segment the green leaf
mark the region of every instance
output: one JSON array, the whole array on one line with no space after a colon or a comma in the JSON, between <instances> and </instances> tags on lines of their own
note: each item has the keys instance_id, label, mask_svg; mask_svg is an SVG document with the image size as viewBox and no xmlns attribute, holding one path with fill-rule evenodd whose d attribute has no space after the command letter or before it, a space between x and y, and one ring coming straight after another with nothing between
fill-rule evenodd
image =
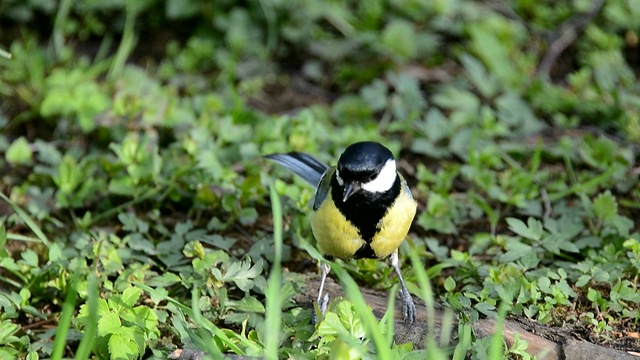
<instances>
[{"instance_id":1,"label":"green leaf","mask_svg":"<svg viewBox=\"0 0 640 360\"><path fill-rule=\"evenodd\" d=\"M128 326L123 328L123 335L128 338L132 340L136 346L137 353L140 354L144 353L146 346L146 340L145 335L140 327L136 326ZM155 331L153 337L150 337L150 339L157 339L158 337L154 335L159 335L159 331Z\"/></svg>"},{"instance_id":2,"label":"green leaf","mask_svg":"<svg viewBox=\"0 0 640 360\"><path fill-rule=\"evenodd\" d=\"M6 151L5 156L6 159L9 163L19 165L26 165L31 164L33 155L29 144L24 137L20 137L15 140L12 143Z\"/></svg>"},{"instance_id":3,"label":"green leaf","mask_svg":"<svg viewBox=\"0 0 640 360\"><path fill-rule=\"evenodd\" d=\"M159 287L149 294L153 303L157 305L159 303L167 298L169 293L168 292L165 288L161 287Z\"/></svg>"},{"instance_id":4,"label":"green leaf","mask_svg":"<svg viewBox=\"0 0 640 360\"><path fill-rule=\"evenodd\" d=\"M348 333L346 329L340 320L337 314L333 312L327 312L324 318L318 327L311 339L317 337L336 336L342 333Z\"/></svg>"},{"instance_id":5,"label":"green leaf","mask_svg":"<svg viewBox=\"0 0 640 360\"><path fill-rule=\"evenodd\" d=\"M121 176L123 177L112 178L109 182L108 187L108 191L113 194L117 195L128 196L134 196L139 189L134 182L133 178L129 176Z\"/></svg>"},{"instance_id":6,"label":"green leaf","mask_svg":"<svg viewBox=\"0 0 640 360\"><path fill-rule=\"evenodd\" d=\"M395 55L399 58L406 60L414 57L416 53L415 31L414 24L411 23L404 20L392 20L385 28L382 33L382 44Z\"/></svg>"},{"instance_id":7,"label":"green leaf","mask_svg":"<svg viewBox=\"0 0 640 360\"><path fill-rule=\"evenodd\" d=\"M230 299L227 303L227 307L235 309L242 312L250 312L263 313L265 312L265 308L263 304L253 296L246 296L239 301L232 301Z\"/></svg>"},{"instance_id":8,"label":"green leaf","mask_svg":"<svg viewBox=\"0 0 640 360\"><path fill-rule=\"evenodd\" d=\"M138 288L134 287L130 287L126 289L123 292L121 297L124 304L129 305L127 306L132 307L135 305L139 298L142 292L142 290Z\"/></svg>"},{"instance_id":9,"label":"green leaf","mask_svg":"<svg viewBox=\"0 0 640 360\"><path fill-rule=\"evenodd\" d=\"M117 248L113 246L104 245L104 248L102 249L103 253L101 254L102 258L102 262L105 271L111 271L113 272L121 270L124 266L121 259Z\"/></svg>"},{"instance_id":10,"label":"green leaf","mask_svg":"<svg viewBox=\"0 0 640 360\"><path fill-rule=\"evenodd\" d=\"M591 280L591 276L589 275L584 274L579 277L575 284L576 287L582 287L589 283Z\"/></svg>"},{"instance_id":11,"label":"green leaf","mask_svg":"<svg viewBox=\"0 0 640 360\"><path fill-rule=\"evenodd\" d=\"M18 351L14 349L8 347L6 348L0 348L0 358L3 359L17 359L18 353Z\"/></svg>"},{"instance_id":12,"label":"green leaf","mask_svg":"<svg viewBox=\"0 0 640 360\"><path fill-rule=\"evenodd\" d=\"M525 238L533 240L540 240L544 232L543 227L541 222L535 219L530 217L528 220L528 226L522 221L516 218L508 218L506 219L509 229L515 233Z\"/></svg>"},{"instance_id":13,"label":"green leaf","mask_svg":"<svg viewBox=\"0 0 640 360\"><path fill-rule=\"evenodd\" d=\"M100 318L98 322L98 336L106 336L110 334L118 334L121 330L122 324L119 316L112 312L104 313Z\"/></svg>"},{"instance_id":14,"label":"green leaf","mask_svg":"<svg viewBox=\"0 0 640 360\"><path fill-rule=\"evenodd\" d=\"M108 346L111 360L130 359L136 358L139 353L138 345L136 344L135 340L128 336L123 334L115 333L109 337Z\"/></svg>"},{"instance_id":15,"label":"green leaf","mask_svg":"<svg viewBox=\"0 0 640 360\"><path fill-rule=\"evenodd\" d=\"M144 330L148 333L153 333L159 336L159 331L157 327L158 325L158 317L156 313L150 308L146 306L138 306L133 309L133 313L138 320L143 320L143 324Z\"/></svg>"},{"instance_id":16,"label":"green leaf","mask_svg":"<svg viewBox=\"0 0 640 360\"><path fill-rule=\"evenodd\" d=\"M611 226L615 228L619 235L625 237L629 235L632 228L634 228L634 221L624 216L617 215L613 217L610 223Z\"/></svg>"},{"instance_id":17,"label":"green leaf","mask_svg":"<svg viewBox=\"0 0 640 360\"><path fill-rule=\"evenodd\" d=\"M610 190L605 191L605 192L598 195L593 202L593 210L595 214L603 223L607 224L617 215L618 211L618 205L616 199L612 194Z\"/></svg>"},{"instance_id":18,"label":"green leaf","mask_svg":"<svg viewBox=\"0 0 640 360\"><path fill-rule=\"evenodd\" d=\"M18 339L13 336L20 331L20 325L14 324L7 320L3 320L0 323L0 344L4 344L13 342L9 340L13 338Z\"/></svg>"},{"instance_id":19,"label":"green leaf","mask_svg":"<svg viewBox=\"0 0 640 360\"><path fill-rule=\"evenodd\" d=\"M539 278L537 284L540 290L545 293L549 293L548 294L552 292L551 286L551 282L549 278L544 276Z\"/></svg>"},{"instance_id":20,"label":"green leaf","mask_svg":"<svg viewBox=\"0 0 640 360\"><path fill-rule=\"evenodd\" d=\"M59 262L63 260L63 252L62 246L58 243L54 243L49 247L48 262L50 264ZM1 242L0 240L0 244L1 246Z\"/></svg>"},{"instance_id":21,"label":"green leaf","mask_svg":"<svg viewBox=\"0 0 640 360\"><path fill-rule=\"evenodd\" d=\"M81 99L77 105L77 118L81 129L86 133L92 131L97 125L96 118L102 111L106 110L110 103L108 98L102 93L102 89L100 89L96 83L86 82L77 85L74 91L76 99Z\"/></svg>"},{"instance_id":22,"label":"green leaf","mask_svg":"<svg viewBox=\"0 0 640 360\"><path fill-rule=\"evenodd\" d=\"M479 312L488 316L495 316L496 314L495 309L496 311L496 309L495 305L485 302L480 302L473 307L479 311Z\"/></svg>"},{"instance_id":23,"label":"green leaf","mask_svg":"<svg viewBox=\"0 0 640 360\"><path fill-rule=\"evenodd\" d=\"M252 266L250 260L235 261L231 264L222 278L223 281L232 281L243 291L249 291L254 285L253 279L262 273L262 261L259 261Z\"/></svg>"},{"instance_id":24,"label":"green leaf","mask_svg":"<svg viewBox=\"0 0 640 360\"><path fill-rule=\"evenodd\" d=\"M388 87L386 83L379 79L375 79L370 85L363 87L360 91L360 95L367 104L368 107L373 111L381 111L387 107L388 99Z\"/></svg>"},{"instance_id":25,"label":"green leaf","mask_svg":"<svg viewBox=\"0 0 640 360\"><path fill-rule=\"evenodd\" d=\"M25 263L32 267L38 267L38 257L36 253L32 250L30 249L25 250L27 251L22 252L21 256Z\"/></svg>"},{"instance_id":26,"label":"green leaf","mask_svg":"<svg viewBox=\"0 0 640 360\"><path fill-rule=\"evenodd\" d=\"M499 261L503 263L507 263L516 261L523 258L537 255L533 252L532 247L519 241L509 241L505 247L507 252L499 256Z\"/></svg>"},{"instance_id":27,"label":"green leaf","mask_svg":"<svg viewBox=\"0 0 640 360\"><path fill-rule=\"evenodd\" d=\"M466 53L461 55L460 60L466 72L473 84L485 98L492 98L496 93L498 89L498 84L495 78L488 74L483 64L479 60L472 56Z\"/></svg>"},{"instance_id":28,"label":"green leaf","mask_svg":"<svg viewBox=\"0 0 640 360\"><path fill-rule=\"evenodd\" d=\"M199 4L197 1L187 0L171 0L166 2L165 8L166 16L170 19L187 19L197 14L200 10Z\"/></svg>"},{"instance_id":29,"label":"green leaf","mask_svg":"<svg viewBox=\"0 0 640 360\"><path fill-rule=\"evenodd\" d=\"M258 213L256 209L254 208L244 208L239 212L238 217L238 219L242 225L251 225L255 223L258 217Z\"/></svg>"},{"instance_id":30,"label":"green leaf","mask_svg":"<svg viewBox=\"0 0 640 360\"><path fill-rule=\"evenodd\" d=\"M151 278L146 281L146 285L154 287L167 287L172 285L181 281L180 277L174 273L170 272L166 272L161 275Z\"/></svg>"},{"instance_id":31,"label":"green leaf","mask_svg":"<svg viewBox=\"0 0 640 360\"><path fill-rule=\"evenodd\" d=\"M450 276L445 280L444 285L444 287L447 292L451 292L455 289L456 285L456 283L454 279Z\"/></svg>"},{"instance_id":32,"label":"green leaf","mask_svg":"<svg viewBox=\"0 0 640 360\"><path fill-rule=\"evenodd\" d=\"M56 147L56 142L47 142L43 140L37 139L34 143L36 149L38 161L48 164L54 167L60 163L62 156L60 152Z\"/></svg>"},{"instance_id":33,"label":"green leaf","mask_svg":"<svg viewBox=\"0 0 640 360\"><path fill-rule=\"evenodd\" d=\"M347 330L349 334L357 338L364 338L366 334L363 326L360 320L354 310L352 304L348 301L342 301L337 305L336 311L341 322Z\"/></svg>"}]
</instances>

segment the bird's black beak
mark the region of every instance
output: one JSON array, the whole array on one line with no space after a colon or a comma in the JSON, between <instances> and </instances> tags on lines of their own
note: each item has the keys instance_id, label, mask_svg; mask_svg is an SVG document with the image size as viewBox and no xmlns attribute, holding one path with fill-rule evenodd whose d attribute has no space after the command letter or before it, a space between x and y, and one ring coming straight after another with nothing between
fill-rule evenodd
<instances>
[{"instance_id":1,"label":"bird's black beak","mask_svg":"<svg viewBox=\"0 0 640 360\"><path fill-rule=\"evenodd\" d=\"M348 199L350 197L361 189L361 184L358 182L353 181L355 182L351 182L347 183L344 189L343 200L345 203Z\"/></svg>"}]
</instances>

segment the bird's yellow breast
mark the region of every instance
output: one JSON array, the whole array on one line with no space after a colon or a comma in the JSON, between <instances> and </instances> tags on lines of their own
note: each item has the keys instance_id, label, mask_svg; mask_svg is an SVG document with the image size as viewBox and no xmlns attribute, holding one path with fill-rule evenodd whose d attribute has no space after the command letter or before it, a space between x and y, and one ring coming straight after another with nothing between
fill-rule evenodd
<instances>
[{"instance_id":1,"label":"bird's yellow breast","mask_svg":"<svg viewBox=\"0 0 640 360\"><path fill-rule=\"evenodd\" d=\"M320 248L324 254L343 259L350 259L365 243L356 227L348 221L336 206L329 192L326 198L316 211L312 213L310 218L312 230ZM371 247L378 258L385 258L395 251L406 237L416 212L417 203L405 189L401 189L401 193L377 225L378 230L371 242Z\"/></svg>"}]
</instances>

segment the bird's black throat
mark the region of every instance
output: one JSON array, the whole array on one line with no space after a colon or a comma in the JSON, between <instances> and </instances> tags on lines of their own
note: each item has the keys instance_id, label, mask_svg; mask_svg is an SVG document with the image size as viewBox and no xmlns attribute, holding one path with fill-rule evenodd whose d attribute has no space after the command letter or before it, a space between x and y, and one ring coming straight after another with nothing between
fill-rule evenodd
<instances>
[{"instance_id":1,"label":"bird's black throat","mask_svg":"<svg viewBox=\"0 0 640 360\"><path fill-rule=\"evenodd\" d=\"M396 179L392 187L387 192L374 193L362 190L354 194L345 202L342 201L343 193L343 187L339 185L334 175L331 185L331 192L332 198L336 206L349 222L353 224L359 231L361 237L367 243L362 248L358 250L354 256L356 258L375 258L376 255L370 245L371 242L380 229L380 221L386 214L391 206L399 195L401 190L401 181L399 175Z\"/></svg>"}]
</instances>

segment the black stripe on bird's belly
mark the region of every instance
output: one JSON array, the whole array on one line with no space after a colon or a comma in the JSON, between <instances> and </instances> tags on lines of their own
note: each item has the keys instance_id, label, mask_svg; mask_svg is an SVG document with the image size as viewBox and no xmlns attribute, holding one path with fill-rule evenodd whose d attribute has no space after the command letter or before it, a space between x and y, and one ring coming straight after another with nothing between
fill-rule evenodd
<instances>
[{"instance_id":1,"label":"black stripe on bird's belly","mask_svg":"<svg viewBox=\"0 0 640 360\"><path fill-rule=\"evenodd\" d=\"M345 202L342 201L343 195L343 189L337 182L334 175L332 181L331 192L332 198L336 206L346 219L356 227L366 244L357 251L354 255L355 258L375 258L376 255L371 247L371 242L380 229L379 226L380 221L386 214L400 193L401 189L401 182L399 176L390 190L383 193L373 193L362 190L354 194Z\"/></svg>"},{"instance_id":2,"label":"black stripe on bird's belly","mask_svg":"<svg viewBox=\"0 0 640 360\"><path fill-rule=\"evenodd\" d=\"M354 255L355 260L356 259L367 258L375 258L377 257L371 246L371 242L367 242L359 249L358 249Z\"/></svg>"}]
</instances>

